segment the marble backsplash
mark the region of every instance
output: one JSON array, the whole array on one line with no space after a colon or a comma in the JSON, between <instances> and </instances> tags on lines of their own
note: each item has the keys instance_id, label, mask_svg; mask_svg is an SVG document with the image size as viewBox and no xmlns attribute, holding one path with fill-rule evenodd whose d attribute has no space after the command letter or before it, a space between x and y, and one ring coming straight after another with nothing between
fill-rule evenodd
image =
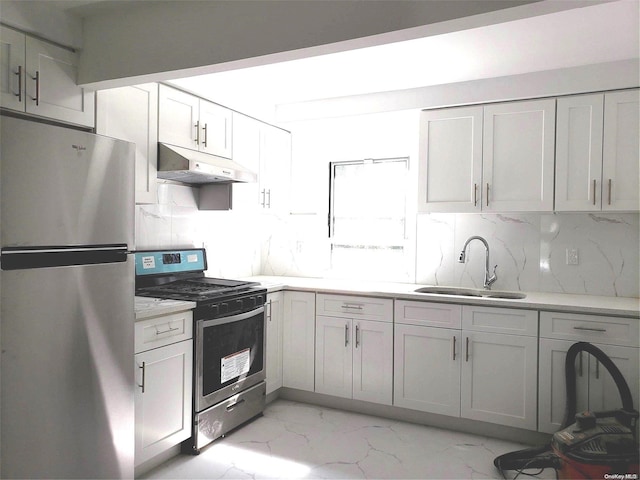
<instances>
[{"instance_id":1,"label":"marble backsplash","mask_svg":"<svg viewBox=\"0 0 640 480\"><path fill-rule=\"evenodd\" d=\"M477 240L469 244L466 263L460 264L457 259L465 240L473 235L480 235L489 242L491 266L497 265L497 279L493 289L569 293L627 297L638 297L640 289L640 227L638 214L582 213L563 213L553 214L528 213L520 214L422 214L415 216L415 228L411 228L404 274L387 272L384 268L377 269L377 280L482 288L485 259L484 247ZM159 185L159 204L136 206L136 249L144 249L204 246L207 250L209 267L207 275L234 278L261 274L274 275L324 277L336 276L331 268L330 247L326 232L326 218L322 215L266 215L259 212L203 211L197 209L197 189L173 185ZM578 250L578 265L566 265L566 249ZM357 278L359 272L352 272L352 277ZM372 280L370 271L365 279Z\"/></svg>"}]
</instances>

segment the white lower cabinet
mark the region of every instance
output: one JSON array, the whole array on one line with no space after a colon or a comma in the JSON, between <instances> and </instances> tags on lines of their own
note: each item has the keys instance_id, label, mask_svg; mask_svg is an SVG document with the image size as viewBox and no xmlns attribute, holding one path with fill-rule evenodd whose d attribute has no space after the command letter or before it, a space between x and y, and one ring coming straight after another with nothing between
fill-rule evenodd
<instances>
[{"instance_id":1,"label":"white lower cabinet","mask_svg":"<svg viewBox=\"0 0 640 480\"><path fill-rule=\"evenodd\" d=\"M394 405L407 408L458 417L460 413L460 372L461 364L459 350L461 334L460 330L412 325L395 324L395 345L394 352L395 364Z\"/></svg>"},{"instance_id":2,"label":"white lower cabinet","mask_svg":"<svg viewBox=\"0 0 640 480\"><path fill-rule=\"evenodd\" d=\"M192 361L193 349L191 312L184 312L136 322L135 328L136 332L135 376L137 385L135 391L135 466L139 465L186 439L191 435L192 395Z\"/></svg>"},{"instance_id":3,"label":"white lower cabinet","mask_svg":"<svg viewBox=\"0 0 640 480\"><path fill-rule=\"evenodd\" d=\"M313 391L315 370L314 360L315 342L315 292L284 291L283 343L283 386L302 390Z\"/></svg>"},{"instance_id":4,"label":"white lower cabinet","mask_svg":"<svg viewBox=\"0 0 640 480\"><path fill-rule=\"evenodd\" d=\"M316 300L316 317L315 392L390 405L392 404L393 374L393 301L389 299L340 295L318 294Z\"/></svg>"},{"instance_id":5,"label":"white lower cabinet","mask_svg":"<svg viewBox=\"0 0 640 480\"><path fill-rule=\"evenodd\" d=\"M403 301L397 300L395 308L395 366L394 405L435 413L489 422L532 430L536 430L537 398L537 311Z\"/></svg>"},{"instance_id":6,"label":"white lower cabinet","mask_svg":"<svg viewBox=\"0 0 640 480\"><path fill-rule=\"evenodd\" d=\"M391 322L383 322L335 317L316 316L316 350L315 367L316 371L315 392L390 405L392 401L392 366L393 326Z\"/></svg>"},{"instance_id":7,"label":"white lower cabinet","mask_svg":"<svg viewBox=\"0 0 640 480\"><path fill-rule=\"evenodd\" d=\"M268 394L283 386L283 313L284 293L281 291L267 294L266 307L266 393Z\"/></svg>"},{"instance_id":8,"label":"white lower cabinet","mask_svg":"<svg viewBox=\"0 0 640 480\"><path fill-rule=\"evenodd\" d=\"M564 419L566 400L565 366L566 352L577 340L591 343L608 355L621 372L629 386L636 410L640 401L640 366L638 328L638 319L554 312L541 312L540 337L539 418L538 430L547 433L554 433L560 429ZM576 411L590 410L596 412L616 409L622 406L618 390L606 369L590 354L583 352L577 356L574 367L576 372Z\"/></svg>"},{"instance_id":9,"label":"white lower cabinet","mask_svg":"<svg viewBox=\"0 0 640 480\"><path fill-rule=\"evenodd\" d=\"M532 337L467 331L463 330L463 357L461 373L461 417L531 430L536 430L537 402L537 337Z\"/></svg>"}]
</instances>

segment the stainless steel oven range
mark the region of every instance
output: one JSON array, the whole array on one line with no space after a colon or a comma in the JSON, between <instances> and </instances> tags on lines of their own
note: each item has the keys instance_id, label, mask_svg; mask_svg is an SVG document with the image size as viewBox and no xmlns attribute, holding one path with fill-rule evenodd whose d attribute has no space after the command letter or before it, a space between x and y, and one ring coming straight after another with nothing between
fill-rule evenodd
<instances>
[{"instance_id":1,"label":"stainless steel oven range","mask_svg":"<svg viewBox=\"0 0 640 480\"><path fill-rule=\"evenodd\" d=\"M193 410L192 436L182 444L182 451L197 454L203 446L262 413L265 403L265 311L266 289L262 288L258 283L205 277L204 272L207 268L206 253L204 249L184 249L160 251L138 251L135 256L136 270L136 295L168 299L193 301L197 304L193 312L194 321Z\"/></svg>"}]
</instances>

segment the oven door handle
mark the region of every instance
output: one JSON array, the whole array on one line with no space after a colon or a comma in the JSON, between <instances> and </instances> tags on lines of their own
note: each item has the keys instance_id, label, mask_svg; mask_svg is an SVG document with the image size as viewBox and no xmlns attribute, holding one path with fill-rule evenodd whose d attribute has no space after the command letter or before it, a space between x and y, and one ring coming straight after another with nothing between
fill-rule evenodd
<instances>
[{"instance_id":1,"label":"oven door handle","mask_svg":"<svg viewBox=\"0 0 640 480\"><path fill-rule=\"evenodd\" d=\"M220 325L230 323L247 319L265 312L264 306L260 307L255 309L248 312L227 316L221 317L215 319L207 320L198 320L199 330L211 326Z\"/></svg>"}]
</instances>

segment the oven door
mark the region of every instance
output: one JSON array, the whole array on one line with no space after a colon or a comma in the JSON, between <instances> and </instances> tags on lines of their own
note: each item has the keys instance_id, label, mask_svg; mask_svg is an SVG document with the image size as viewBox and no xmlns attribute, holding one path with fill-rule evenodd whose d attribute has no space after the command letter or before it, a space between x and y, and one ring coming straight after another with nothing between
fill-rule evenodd
<instances>
[{"instance_id":1,"label":"oven door","mask_svg":"<svg viewBox=\"0 0 640 480\"><path fill-rule=\"evenodd\" d=\"M196 349L195 353L196 375L196 411L199 412L245 389L257 384L265 379L265 323L264 306L247 312L209 320L198 320L196 327Z\"/></svg>"}]
</instances>

